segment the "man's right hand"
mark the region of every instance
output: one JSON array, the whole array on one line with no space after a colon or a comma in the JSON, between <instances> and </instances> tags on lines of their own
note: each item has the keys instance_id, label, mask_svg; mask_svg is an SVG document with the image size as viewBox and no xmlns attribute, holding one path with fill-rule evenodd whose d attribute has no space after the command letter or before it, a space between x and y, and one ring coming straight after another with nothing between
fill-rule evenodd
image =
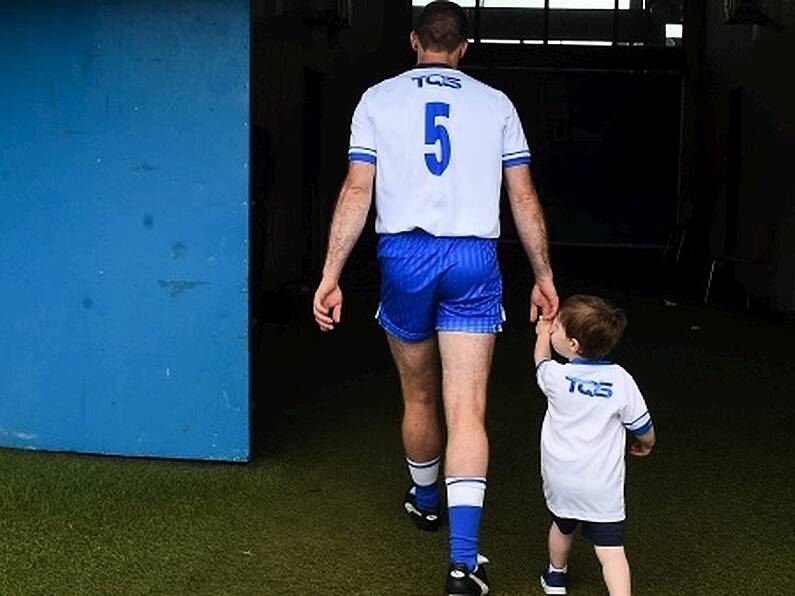
<instances>
[{"instance_id":1,"label":"man's right hand","mask_svg":"<svg viewBox=\"0 0 795 596\"><path fill-rule=\"evenodd\" d=\"M327 278L323 278L320 283L314 296L313 305L313 311L314 317L320 328L324 332L333 330L335 324L339 323L341 319L341 311L343 298L341 289L337 280Z\"/></svg>"}]
</instances>

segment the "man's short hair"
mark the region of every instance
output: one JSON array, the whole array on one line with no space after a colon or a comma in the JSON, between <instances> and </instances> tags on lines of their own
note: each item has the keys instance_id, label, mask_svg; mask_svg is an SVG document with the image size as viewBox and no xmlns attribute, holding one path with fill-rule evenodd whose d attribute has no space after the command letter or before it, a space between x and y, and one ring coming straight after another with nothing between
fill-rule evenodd
<instances>
[{"instance_id":1,"label":"man's short hair","mask_svg":"<svg viewBox=\"0 0 795 596\"><path fill-rule=\"evenodd\" d=\"M417 22L414 30L424 50L439 51L444 51L449 54L456 50L460 44L466 40L468 25L466 13L459 5L453 2L439 0L430 3L425 6Z\"/></svg>"},{"instance_id":2,"label":"man's short hair","mask_svg":"<svg viewBox=\"0 0 795 596\"><path fill-rule=\"evenodd\" d=\"M618 343L623 333L627 323L627 319L623 311L599 297L586 295L574 295L565 300L561 306L558 315L567 337L577 339L580 345L579 353L582 357L590 359L601 359L611 352Z\"/></svg>"}]
</instances>

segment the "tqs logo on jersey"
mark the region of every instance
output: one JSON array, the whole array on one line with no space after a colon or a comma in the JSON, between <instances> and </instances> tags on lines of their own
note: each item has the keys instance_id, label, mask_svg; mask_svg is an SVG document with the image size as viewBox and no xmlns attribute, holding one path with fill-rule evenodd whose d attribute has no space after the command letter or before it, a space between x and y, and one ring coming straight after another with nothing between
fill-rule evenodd
<instances>
[{"instance_id":1,"label":"tqs logo on jersey","mask_svg":"<svg viewBox=\"0 0 795 596\"><path fill-rule=\"evenodd\" d=\"M579 379L575 377L567 376L565 377L569 382L569 392L574 393L575 389L581 394L590 397L595 397L609 399L613 395L611 382L602 382L584 379Z\"/></svg>"},{"instance_id":2,"label":"tqs logo on jersey","mask_svg":"<svg viewBox=\"0 0 795 596\"><path fill-rule=\"evenodd\" d=\"M422 88L424 84L435 86L452 88L455 89L461 89L462 86L459 78L453 77L446 75L435 73L431 74L412 77L410 79L416 82L418 88Z\"/></svg>"}]
</instances>

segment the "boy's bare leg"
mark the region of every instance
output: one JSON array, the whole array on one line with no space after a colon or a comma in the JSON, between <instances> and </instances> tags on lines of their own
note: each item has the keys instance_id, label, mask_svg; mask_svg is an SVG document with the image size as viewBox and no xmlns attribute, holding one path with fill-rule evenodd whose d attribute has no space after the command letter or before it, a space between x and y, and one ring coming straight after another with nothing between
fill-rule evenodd
<instances>
[{"instance_id":1,"label":"boy's bare leg","mask_svg":"<svg viewBox=\"0 0 795 596\"><path fill-rule=\"evenodd\" d=\"M595 552L602 566L603 576L604 580L609 592L610 596L631 596L631 581L629 565L623 547L603 547L595 546Z\"/></svg>"},{"instance_id":2,"label":"boy's bare leg","mask_svg":"<svg viewBox=\"0 0 795 596\"><path fill-rule=\"evenodd\" d=\"M568 535L562 533L553 520L550 528L548 542L550 564L557 569L562 569L566 567L573 542L573 533Z\"/></svg>"}]
</instances>

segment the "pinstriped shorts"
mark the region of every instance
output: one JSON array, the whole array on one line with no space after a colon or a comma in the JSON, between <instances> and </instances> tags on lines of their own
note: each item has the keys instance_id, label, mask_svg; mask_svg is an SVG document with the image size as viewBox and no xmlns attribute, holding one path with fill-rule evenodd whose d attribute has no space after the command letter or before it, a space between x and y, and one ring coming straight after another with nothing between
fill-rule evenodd
<instances>
[{"instance_id":1,"label":"pinstriped shorts","mask_svg":"<svg viewBox=\"0 0 795 596\"><path fill-rule=\"evenodd\" d=\"M496 240L473 237L434 237L420 229L398 234L384 234L379 238L378 255L381 266L381 298L376 318L387 332L407 342L421 341L439 331L494 334L500 331L504 318L502 306L502 281L497 256Z\"/></svg>"}]
</instances>

